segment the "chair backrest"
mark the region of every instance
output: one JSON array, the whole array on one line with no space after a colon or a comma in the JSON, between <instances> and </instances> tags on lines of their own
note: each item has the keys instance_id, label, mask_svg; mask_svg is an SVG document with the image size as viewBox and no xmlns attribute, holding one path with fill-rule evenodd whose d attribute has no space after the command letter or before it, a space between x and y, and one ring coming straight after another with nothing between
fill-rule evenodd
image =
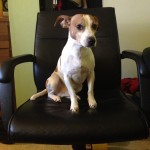
<instances>
[{"instance_id":1,"label":"chair backrest","mask_svg":"<svg viewBox=\"0 0 150 150\"><path fill-rule=\"evenodd\" d=\"M94 9L72 10L61 11L49 12L41 12L38 14L35 41L35 51L36 61L34 64L34 71L35 83L37 87L37 90L41 90L45 88L45 82L46 80L54 70L57 64L57 61L61 53L62 49L66 42L68 35L68 29L62 29L60 26L54 27L54 24L57 17L58 16L63 14L71 16L75 14L81 13L92 14L98 17L99 19L100 26L96 36L97 36L97 46L93 50L95 57L96 63L95 74L96 78L95 83L95 90L99 89L104 90L115 89L120 88L121 70L120 50L119 48L118 33L117 29L115 13L114 8L92 8Z\"/></svg>"}]
</instances>

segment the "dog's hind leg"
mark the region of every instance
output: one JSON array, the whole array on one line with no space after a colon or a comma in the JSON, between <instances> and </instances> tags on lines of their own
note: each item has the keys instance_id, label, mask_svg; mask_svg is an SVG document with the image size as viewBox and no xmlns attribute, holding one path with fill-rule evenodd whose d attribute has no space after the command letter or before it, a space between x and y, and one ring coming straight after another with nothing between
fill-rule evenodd
<instances>
[{"instance_id":1,"label":"dog's hind leg","mask_svg":"<svg viewBox=\"0 0 150 150\"><path fill-rule=\"evenodd\" d=\"M64 88L64 84L62 80L58 74L57 72L53 72L52 74L48 79L46 85L47 83L46 87L48 92L48 97L52 99L56 102L61 102L61 97L60 99L61 94L60 93L64 91L62 91Z\"/></svg>"}]
</instances>

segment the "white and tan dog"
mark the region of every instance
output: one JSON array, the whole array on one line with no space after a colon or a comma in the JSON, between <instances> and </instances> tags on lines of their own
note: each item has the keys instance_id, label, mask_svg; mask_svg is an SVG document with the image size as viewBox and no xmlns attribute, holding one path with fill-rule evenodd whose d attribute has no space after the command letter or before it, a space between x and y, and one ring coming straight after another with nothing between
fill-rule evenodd
<instances>
[{"instance_id":1,"label":"white and tan dog","mask_svg":"<svg viewBox=\"0 0 150 150\"><path fill-rule=\"evenodd\" d=\"M79 109L78 102L79 97L75 94L81 91L82 87L82 83L87 79L88 87L88 99L89 107L92 108L96 108L97 104L95 99L93 90L95 77L94 71L95 65L95 61L91 48L92 47L96 46L96 39L95 34L98 28L98 21L97 17L91 15L85 14L77 14L73 16L72 17L64 15L59 16L56 20L55 25L58 23L64 28L68 28L69 29L69 33L67 42L62 51L62 53L58 61L56 69L54 71L51 76L47 79L46 84L46 89L40 92L33 95L30 99L31 100L35 100L37 97L42 96L48 93L48 97L52 99L57 102L61 102L61 97L68 97L71 99L71 103L70 110L76 113Z\"/></svg>"}]
</instances>

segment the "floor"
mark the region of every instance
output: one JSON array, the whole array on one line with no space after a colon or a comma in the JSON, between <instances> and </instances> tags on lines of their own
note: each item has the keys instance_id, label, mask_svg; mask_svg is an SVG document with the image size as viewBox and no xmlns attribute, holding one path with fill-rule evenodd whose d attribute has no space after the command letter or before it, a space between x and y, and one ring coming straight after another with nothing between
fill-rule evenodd
<instances>
[{"instance_id":1,"label":"floor","mask_svg":"<svg viewBox=\"0 0 150 150\"><path fill-rule=\"evenodd\" d=\"M134 141L128 142L122 142L106 144L94 144L93 146L93 150L150 150L150 138L149 138L145 140ZM69 145L65 146L59 145L52 145L36 144L16 144L8 145L0 143L0 150L72 150L71 146Z\"/></svg>"},{"instance_id":2,"label":"floor","mask_svg":"<svg viewBox=\"0 0 150 150\"><path fill-rule=\"evenodd\" d=\"M65 146L67 145L64 146L60 145L52 145L36 144L14 144L10 145L0 144L0 150L72 150L71 146L69 145ZM97 145L93 145L93 150L109 150L108 147L108 145L106 144L99 144Z\"/></svg>"},{"instance_id":3,"label":"floor","mask_svg":"<svg viewBox=\"0 0 150 150\"><path fill-rule=\"evenodd\" d=\"M108 144L108 150L150 150L150 138L149 138L145 140L134 141L126 142L121 142Z\"/></svg>"}]
</instances>

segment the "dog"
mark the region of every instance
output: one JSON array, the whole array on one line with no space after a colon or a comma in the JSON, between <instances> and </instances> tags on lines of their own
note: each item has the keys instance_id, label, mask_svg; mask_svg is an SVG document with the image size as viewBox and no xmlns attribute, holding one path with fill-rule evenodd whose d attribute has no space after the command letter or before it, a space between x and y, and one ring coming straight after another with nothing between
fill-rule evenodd
<instances>
[{"instance_id":1,"label":"dog","mask_svg":"<svg viewBox=\"0 0 150 150\"><path fill-rule=\"evenodd\" d=\"M48 94L48 97L55 101L56 102L61 102L61 97L69 97L71 101L70 111L74 112L78 112L79 110L78 99L80 99L77 95L77 93L81 91L83 82L87 79L88 89L87 93L88 97L88 101L89 107L93 109L97 107L97 103L94 97L94 86L95 74L94 70L95 66L95 59L92 51L91 48L96 46L96 39L95 35L97 31L99 26L99 22L97 17L92 15L86 14L77 14L73 16L62 15L58 16L54 25L55 26L59 23L62 27L63 28L69 28L68 39L63 49L60 57L58 60L56 69L54 71L48 79L47 78L46 85L46 89L40 92L33 95L30 99L30 100L34 100L38 97Z\"/></svg>"}]
</instances>

